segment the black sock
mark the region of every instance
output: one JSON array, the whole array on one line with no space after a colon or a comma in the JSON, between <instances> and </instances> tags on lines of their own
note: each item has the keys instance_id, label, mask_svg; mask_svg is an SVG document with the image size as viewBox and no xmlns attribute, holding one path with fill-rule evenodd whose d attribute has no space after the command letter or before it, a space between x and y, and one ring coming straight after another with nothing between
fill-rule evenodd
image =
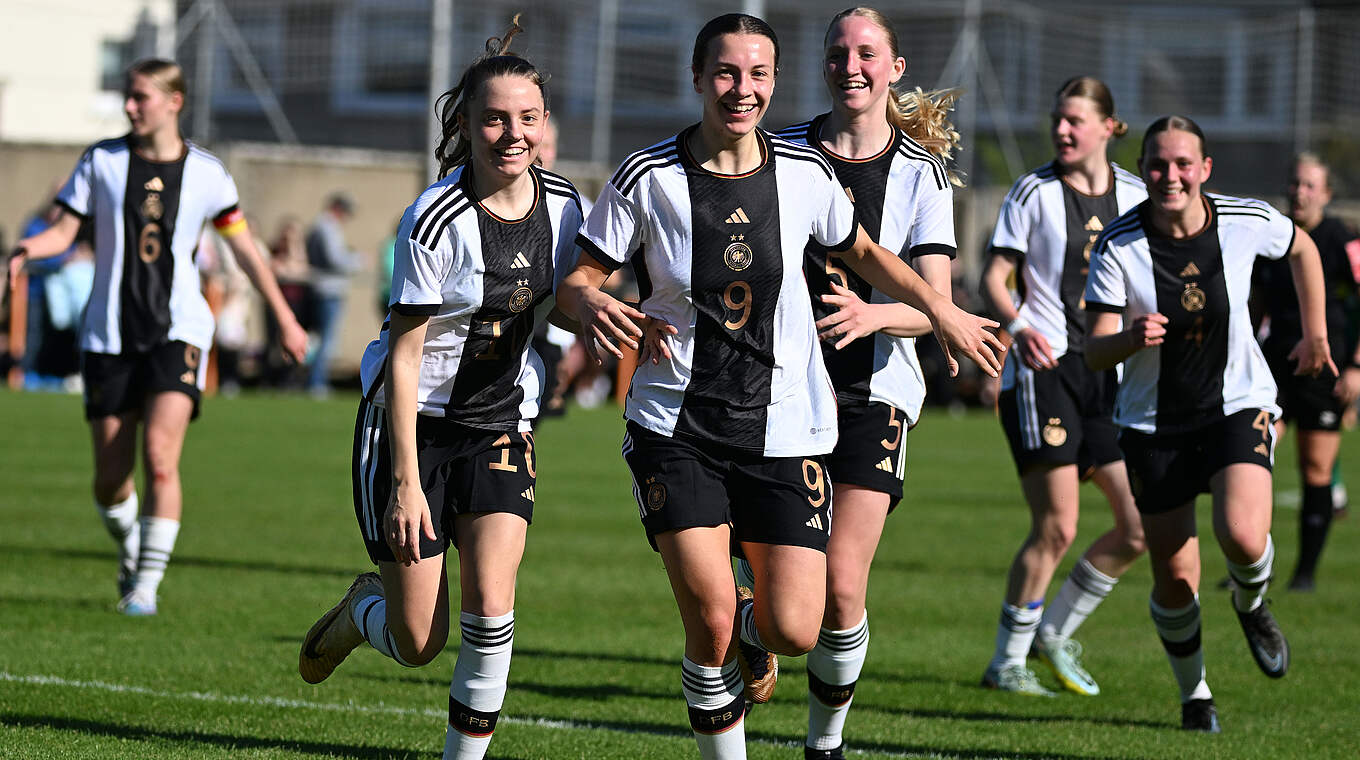
<instances>
[{"instance_id":1,"label":"black sock","mask_svg":"<svg viewBox=\"0 0 1360 760\"><path fill-rule=\"evenodd\" d=\"M1333 510L1330 484L1321 486L1304 486L1300 517L1300 552L1294 577L1312 578L1324 546L1332 517Z\"/></svg>"}]
</instances>

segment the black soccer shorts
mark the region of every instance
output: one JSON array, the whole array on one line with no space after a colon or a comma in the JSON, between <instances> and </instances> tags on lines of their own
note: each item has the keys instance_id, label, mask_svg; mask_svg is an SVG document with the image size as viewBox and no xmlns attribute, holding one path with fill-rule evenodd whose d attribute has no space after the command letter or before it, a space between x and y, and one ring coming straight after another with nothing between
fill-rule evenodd
<instances>
[{"instance_id":1,"label":"black soccer shorts","mask_svg":"<svg viewBox=\"0 0 1360 760\"><path fill-rule=\"evenodd\" d=\"M200 348L181 341L169 341L142 353L109 354L86 352L82 354L81 371L84 388L85 415L87 419L116 415L144 408L148 397L159 393L175 391L189 396L193 402L192 418L197 418L206 375L207 363Z\"/></svg>"},{"instance_id":2,"label":"black soccer shorts","mask_svg":"<svg viewBox=\"0 0 1360 760\"><path fill-rule=\"evenodd\" d=\"M809 547L825 553L831 522L832 491L823 457L771 457L679 436L670 437L653 432L629 421L622 451L632 474L641 519L651 546L656 549L655 536L666 531L731 524L735 541Z\"/></svg>"},{"instance_id":3,"label":"black soccer shorts","mask_svg":"<svg viewBox=\"0 0 1360 760\"><path fill-rule=\"evenodd\" d=\"M1057 368L1036 372L1017 364L1015 385L1000 394L998 404L1001 420L1018 472L1022 474L1034 464L1061 465L1076 464L1082 477L1087 477L1096 468L1119 460L1118 429L1112 421L1118 379L1114 370L1096 372L1086 367L1082 354L1068 353L1059 358ZM1019 363L1018 356L1008 360Z\"/></svg>"},{"instance_id":4,"label":"black soccer shorts","mask_svg":"<svg viewBox=\"0 0 1360 760\"><path fill-rule=\"evenodd\" d=\"M857 486L890 495L890 512L902 498L906 453L906 439L909 428L904 412L890 405L875 402L860 404L840 404L838 411L838 442L833 452L825 458L832 483Z\"/></svg>"},{"instance_id":5,"label":"black soccer shorts","mask_svg":"<svg viewBox=\"0 0 1360 760\"><path fill-rule=\"evenodd\" d=\"M532 432L499 432L467 427L442 418L418 414L416 431L419 472L436 538L420 537L421 558L444 554L455 537L454 519L457 514L506 512L532 522L536 480L536 464ZM356 516L369 557L374 563L397 561L387 541L383 522L392 495L392 468L390 448L390 427L385 409L362 399L356 421L352 463L353 500Z\"/></svg>"},{"instance_id":6,"label":"black soccer shorts","mask_svg":"<svg viewBox=\"0 0 1360 760\"><path fill-rule=\"evenodd\" d=\"M1210 480L1219 471L1231 464L1250 463L1272 470L1275 439L1272 414L1264 410L1248 409L1237 412L1203 428L1183 433L1169 434L1150 434L1128 429L1121 431L1119 442L1123 450L1132 492L1140 514L1156 514L1171 511L1194 499L1198 494L1210 492Z\"/></svg>"}]
</instances>

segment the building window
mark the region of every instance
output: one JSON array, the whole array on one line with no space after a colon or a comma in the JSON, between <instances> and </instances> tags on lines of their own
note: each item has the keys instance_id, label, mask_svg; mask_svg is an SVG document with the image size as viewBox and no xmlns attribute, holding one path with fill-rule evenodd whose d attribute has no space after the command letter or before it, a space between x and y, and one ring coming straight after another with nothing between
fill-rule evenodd
<instances>
[{"instance_id":1,"label":"building window","mask_svg":"<svg viewBox=\"0 0 1360 760\"><path fill-rule=\"evenodd\" d=\"M132 62L132 43L131 39L119 40L104 39L101 43L99 60L100 72L100 89L104 91L122 92L125 85L125 72Z\"/></svg>"}]
</instances>

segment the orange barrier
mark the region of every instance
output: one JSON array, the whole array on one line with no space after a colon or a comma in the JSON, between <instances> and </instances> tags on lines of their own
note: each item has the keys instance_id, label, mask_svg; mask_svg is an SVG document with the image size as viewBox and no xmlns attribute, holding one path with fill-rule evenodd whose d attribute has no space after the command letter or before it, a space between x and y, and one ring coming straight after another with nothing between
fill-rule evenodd
<instances>
[{"instance_id":1,"label":"orange barrier","mask_svg":"<svg viewBox=\"0 0 1360 760\"><path fill-rule=\"evenodd\" d=\"M9 351L14 363L8 373L7 380L8 387L13 390L22 390L24 375L21 364L26 352L27 317L28 303L28 273L20 273L10 291L9 326Z\"/></svg>"}]
</instances>

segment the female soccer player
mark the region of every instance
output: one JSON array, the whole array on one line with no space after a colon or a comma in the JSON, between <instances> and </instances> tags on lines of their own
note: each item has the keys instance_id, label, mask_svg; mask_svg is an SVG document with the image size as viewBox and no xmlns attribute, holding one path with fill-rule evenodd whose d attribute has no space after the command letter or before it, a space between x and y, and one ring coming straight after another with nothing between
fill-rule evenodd
<instances>
[{"instance_id":1,"label":"female soccer player","mask_svg":"<svg viewBox=\"0 0 1360 760\"><path fill-rule=\"evenodd\" d=\"M379 572L360 575L339 603L319 619L303 640L298 670L308 683L321 682L362 641L407 667L427 664L443 649L450 629L445 554L451 541L458 550L462 640L451 684L445 758L467 760L484 757L505 695L513 639L515 581L535 500L536 464L529 421L536 417L544 378L541 362L528 345L533 332L535 307L551 295L563 256L572 254L581 219L580 200L570 182L535 165L548 116L543 76L530 62L507 50L520 28L515 24L465 71L458 85L442 96L441 176L405 212L398 232L389 319L362 359L364 398L360 405L353 448L355 510L366 547Z\"/></svg>"},{"instance_id":2,"label":"female soccer player","mask_svg":"<svg viewBox=\"0 0 1360 760\"><path fill-rule=\"evenodd\" d=\"M1140 180L1107 159L1108 142L1128 130L1117 117L1107 85L1092 77L1075 77L1056 92L1050 135L1055 151L1055 160L1019 178L1003 201L982 280L981 294L1012 338L1014 347L1002 375L999 412L1031 516L1030 530L1011 564L993 655L981 680L985 687L1031 695L1051 695L1024 663L1032 651L1051 666L1061 685L1078 694L1096 695L1100 688L1080 662L1081 646L1070 637L1111 591L1119 578L1144 551L1142 532L1111 419L1116 381L1115 370L1092 372L1084 363L1085 324L1082 299L1091 247L1102 228L1147 196ZM1043 602L1052 577L1075 537L1078 523L1080 481L1092 478L1109 502L1116 524L1086 550L1046 611ZM1006 282L1016 267L1022 302L1014 306Z\"/></svg>"},{"instance_id":3,"label":"female soccer player","mask_svg":"<svg viewBox=\"0 0 1360 760\"><path fill-rule=\"evenodd\" d=\"M1288 354L1302 336L1298 303L1293 297L1293 279L1289 266L1282 261L1258 261L1253 291L1258 294L1270 328L1262 349L1278 388L1283 421L1294 421L1298 434L1298 460L1302 484L1299 555L1289 589L1311 592L1315 584L1315 572L1333 516L1332 481L1341 439L1340 430L1342 413L1360 396L1360 347L1348 341L1342 298L1357 288L1356 265L1360 263L1360 242L1355 231L1339 219L1324 214L1332 196L1329 169L1315 155L1304 153L1295 159L1288 186L1289 216L1310 236L1319 250L1326 282L1326 317L1332 360L1342 371L1341 376L1295 376Z\"/></svg>"},{"instance_id":4,"label":"female soccer player","mask_svg":"<svg viewBox=\"0 0 1360 760\"><path fill-rule=\"evenodd\" d=\"M835 445L837 430L833 392L821 358L802 266L803 250L810 234L887 295L909 301L931 316L944 345L995 373L998 340L984 329L992 323L957 310L892 253L874 244L856 221L854 209L819 152L767 134L757 127L771 99L778 67L778 38L765 22L746 14L728 14L709 21L698 34L692 57L693 84L703 101L702 122L628 158L604 189L578 239L584 251L558 297L563 312L578 317L590 350L620 354L617 342L636 347L651 316L670 325L658 362L643 362L634 375L625 413L628 423L624 446L645 530L665 564L686 632L681 681L696 739L705 758L744 758L743 679L754 702L767 700L774 681L771 652L801 654L814 647L825 603L825 557L832 499L823 458ZM637 309L624 305L598 290L608 273L633 258L643 298ZM732 544L739 545L753 569L755 600L744 599L739 611L729 558ZM733 652L738 639L750 647L738 661Z\"/></svg>"},{"instance_id":5,"label":"female soccer player","mask_svg":"<svg viewBox=\"0 0 1360 760\"><path fill-rule=\"evenodd\" d=\"M56 199L65 211L55 226L19 242L9 258L10 281L27 262L54 256L68 249L84 219L94 220L96 277L80 331L86 415L93 438L95 505L108 531L119 546L119 611L141 617L157 613L157 593L178 534L182 509L179 461L188 423L197 415L214 328L213 318L202 293L194 256L203 224L210 219L255 287L262 293L280 327L282 345L295 362L304 359L307 341L245 223L234 182L219 159L181 137L178 121L187 94L180 67L170 60L148 59L133 64L127 72L124 109L132 128L128 135L95 143L84 154ZM139 424L143 429L146 502L139 511L134 480Z\"/></svg>"},{"instance_id":6,"label":"female soccer player","mask_svg":"<svg viewBox=\"0 0 1360 760\"><path fill-rule=\"evenodd\" d=\"M1154 570L1150 611L1181 691L1183 729L1217 732L1220 727L1204 671L1198 597L1200 559L1193 503L1198 493L1213 493L1213 527L1233 581L1233 603L1257 666L1271 678L1283 677L1289 667L1289 645L1263 599L1275 557L1270 532L1276 386L1252 332L1246 306L1254 258L1278 259L1288 254L1301 314L1301 339L1289 356L1299 374L1335 373L1328 346L1323 276L1315 244L1289 220L1264 202L1201 192L1212 168L1201 129L1187 117L1171 116L1156 120L1145 133L1139 165L1150 196L1147 201L1106 226L1094 248L1087 288L1088 364L1099 371L1124 363L1114 415Z\"/></svg>"},{"instance_id":7,"label":"female soccer player","mask_svg":"<svg viewBox=\"0 0 1360 760\"><path fill-rule=\"evenodd\" d=\"M883 296L823 246L814 243L805 248L804 267L821 336L823 358L837 394L839 439L826 462L836 494L834 528L827 543L827 600L817 643L808 655L809 725L804 757L843 759L842 730L868 649L866 598L869 571L888 514L902 498L907 431L917 423L926 392L913 338L930 333L931 325L921 312ZM912 262L936 292L951 294L951 259L956 255L950 175L943 162L958 139L945 118L953 94L898 93L893 86L905 73L906 61L899 53L898 38L888 18L873 8L855 7L834 16L825 35L824 77L833 103L830 112L784 130L778 136L815 149L828 162L854 202L860 224L874 241Z\"/></svg>"}]
</instances>

